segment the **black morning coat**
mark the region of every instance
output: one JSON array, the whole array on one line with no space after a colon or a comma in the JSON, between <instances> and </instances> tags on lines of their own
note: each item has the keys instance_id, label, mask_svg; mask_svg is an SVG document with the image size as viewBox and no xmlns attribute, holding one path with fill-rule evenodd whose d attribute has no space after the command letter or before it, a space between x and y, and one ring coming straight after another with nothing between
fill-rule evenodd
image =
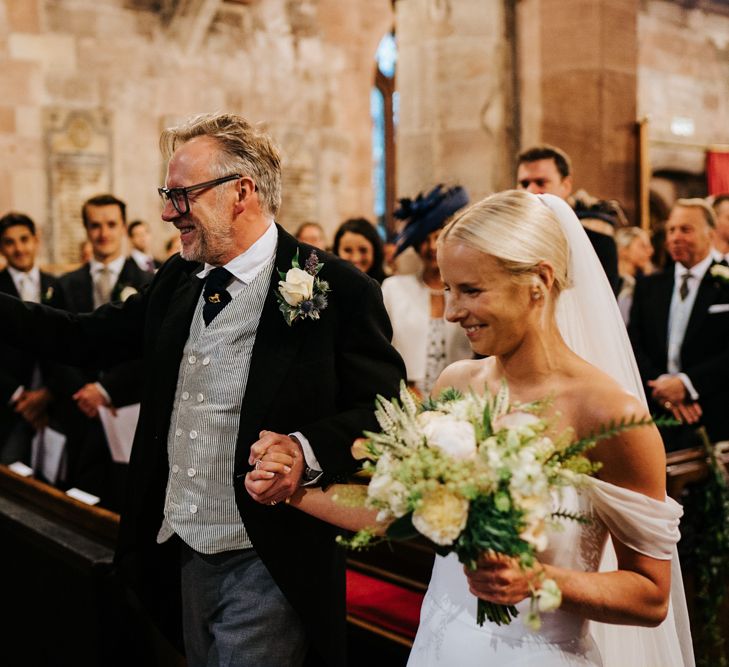
<instances>
[{"instance_id":1,"label":"black morning coat","mask_svg":"<svg viewBox=\"0 0 729 667\"><path fill-rule=\"evenodd\" d=\"M705 425L712 441L729 439L729 418L726 413L729 402L729 281L713 275L710 267L699 286L680 351L681 369L687 374L699 395L698 401L702 409L701 424ZM668 323L674 284L674 265L661 272L638 279L635 289L628 328L643 382L654 379L667 372L668 336ZM667 414L663 407L650 399L651 388L645 385L651 411L656 414ZM664 435L670 440L675 429L670 429Z\"/></svg>"},{"instance_id":2,"label":"black morning coat","mask_svg":"<svg viewBox=\"0 0 729 667\"><path fill-rule=\"evenodd\" d=\"M322 484L343 480L357 467L350 453L351 443L366 430L375 430L374 396L394 397L405 374L404 363L390 343L391 329L378 285L355 268L329 254L317 251L324 264L319 276L330 284L329 303L318 321L307 319L287 326L275 296L280 271L287 271L298 248L302 264L314 248L300 243L279 227L279 238L271 284L257 332L242 410L235 455L233 483L238 507L255 550L304 622L318 664L339 666L345 663L345 598L344 555L335 542L336 529L285 504L267 507L252 500L243 487L250 447L263 429L284 434L300 430L309 440L324 471ZM174 539L160 547L155 541L162 521L168 470L167 439L180 362L203 284L196 276L201 266L174 256L158 271L150 288L120 305L103 306L91 315L76 315L24 303L0 295L0 321L14 323L0 334L10 342L44 350L47 356L77 364L91 360L102 367L141 356L144 366L142 407L130 463L129 492L122 516L116 562L153 616L170 635L179 625L179 570Z\"/></svg>"},{"instance_id":3,"label":"black morning coat","mask_svg":"<svg viewBox=\"0 0 729 667\"><path fill-rule=\"evenodd\" d=\"M35 350L21 351L11 346L0 344L0 443L4 440L22 418L10 404L10 400L19 386L29 389L33 375L33 371L38 361L38 357ZM56 284L56 278L46 273L40 271L41 293L41 301L46 301L51 297ZM7 268L0 272L0 293L9 294L19 299L15 284Z\"/></svg>"}]
</instances>

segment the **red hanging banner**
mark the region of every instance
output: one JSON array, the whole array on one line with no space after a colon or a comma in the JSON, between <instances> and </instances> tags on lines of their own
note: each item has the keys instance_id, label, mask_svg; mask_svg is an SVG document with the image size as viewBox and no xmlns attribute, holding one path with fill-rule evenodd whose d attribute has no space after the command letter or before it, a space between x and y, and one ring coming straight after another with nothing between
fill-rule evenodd
<instances>
[{"instance_id":1,"label":"red hanging banner","mask_svg":"<svg viewBox=\"0 0 729 667\"><path fill-rule=\"evenodd\" d=\"M711 148L707 150L706 163L707 186L709 195L715 195L725 193L729 193L729 148Z\"/></svg>"}]
</instances>

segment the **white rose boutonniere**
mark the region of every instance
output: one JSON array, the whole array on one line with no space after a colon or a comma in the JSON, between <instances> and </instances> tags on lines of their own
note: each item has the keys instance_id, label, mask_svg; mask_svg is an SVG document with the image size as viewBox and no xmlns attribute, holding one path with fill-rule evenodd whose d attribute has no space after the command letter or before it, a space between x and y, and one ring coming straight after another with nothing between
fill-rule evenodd
<instances>
[{"instance_id":1,"label":"white rose boutonniere","mask_svg":"<svg viewBox=\"0 0 729 667\"><path fill-rule=\"evenodd\" d=\"M324 264L319 262L316 252L312 251L302 270L299 261L299 255L298 250L292 261L292 268L285 272L279 272L280 278L276 295L279 302L279 308L283 314L286 322L290 326L299 319L308 318L314 320L320 319L320 312L327 307L328 303L327 295L330 291L329 284L317 277Z\"/></svg>"},{"instance_id":2,"label":"white rose boutonniere","mask_svg":"<svg viewBox=\"0 0 729 667\"><path fill-rule=\"evenodd\" d=\"M710 270L712 276L720 279L725 282L729 283L729 267L722 264L714 264Z\"/></svg>"},{"instance_id":3,"label":"white rose boutonniere","mask_svg":"<svg viewBox=\"0 0 729 667\"><path fill-rule=\"evenodd\" d=\"M43 294L41 299L41 303L46 304L50 303L53 297L54 293L54 286L49 286Z\"/></svg>"}]
</instances>

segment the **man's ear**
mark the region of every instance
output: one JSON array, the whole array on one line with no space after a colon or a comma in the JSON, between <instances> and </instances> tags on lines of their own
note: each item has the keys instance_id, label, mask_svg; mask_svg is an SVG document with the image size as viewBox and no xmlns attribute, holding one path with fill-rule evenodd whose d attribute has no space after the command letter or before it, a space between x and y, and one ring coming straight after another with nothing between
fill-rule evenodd
<instances>
[{"instance_id":1,"label":"man's ear","mask_svg":"<svg viewBox=\"0 0 729 667\"><path fill-rule=\"evenodd\" d=\"M251 199L257 192L257 188L255 182L249 177L242 177L236 184L236 190L235 213L240 214L250 207Z\"/></svg>"},{"instance_id":2,"label":"man's ear","mask_svg":"<svg viewBox=\"0 0 729 667\"><path fill-rule=\"evenodd\" d=\"M563 198L565 199L571 195L573 188L572 176L570 175L562 179L561 186L563 189Z\"/></svg>"}]
</instances>

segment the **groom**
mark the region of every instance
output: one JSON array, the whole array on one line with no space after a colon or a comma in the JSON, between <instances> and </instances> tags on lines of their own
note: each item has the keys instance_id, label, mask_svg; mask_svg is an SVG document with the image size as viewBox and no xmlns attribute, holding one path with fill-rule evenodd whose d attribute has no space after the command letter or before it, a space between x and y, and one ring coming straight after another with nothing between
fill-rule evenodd
<instances>
[{"instance_id":1,"label":"groom","mask_svg":"<svg viewBox=\"0 0 729 667\"><path fill-rule=\"evenodd\" d=\"M121 526L116 560L147 607L169 633L180 616L176 603L181 593L184 640L189 667L218 664L280 667L301 664L308 650L311 664L344 665L344 570L332 528L281 503L302 483L328 484L347 477L355 466L348 450L364 429L374 429L373 407L376 394L393 396L404 373L402 361L389 342L391 331L377 284L349 265L320 250L308 265L323 264L317 277L329 285L307 293L311 280L296 272L306 302L296 303L296 281L288 281L288 300L278 299L279 273L289 271L298 253L303 268L313 249L300 244L275 223L281 196L280 156L269 137L235 114L197 116L185 125L163 131L161 142L168 166L162 218L179 229L183 251L161 267L149 289L120 305L104 306L90 315L74 315L2 297L0 319L13 325L1 334L11 343L44 350L48 356L77 364L111 365L125 359L142 358L144 365L142 408L130 464L129 491ZM250 447L261 438L274 441L296 457L294 467L254 501L244 490Z\"/></svg>"}]
</instances>

